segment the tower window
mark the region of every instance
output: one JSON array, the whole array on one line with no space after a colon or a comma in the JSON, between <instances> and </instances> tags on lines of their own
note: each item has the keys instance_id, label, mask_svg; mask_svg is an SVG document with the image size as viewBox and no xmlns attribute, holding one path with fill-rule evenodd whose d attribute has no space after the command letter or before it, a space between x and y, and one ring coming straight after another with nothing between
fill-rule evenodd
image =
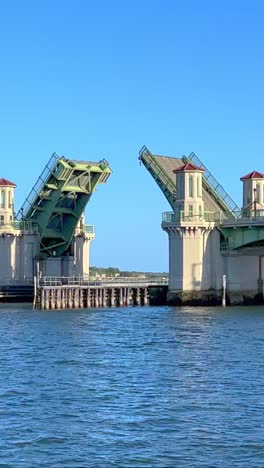
<instances>
[{"instance_id":1,"label":"tower window","mask_svg":"<svg viewBox=\"0 0 264 468\"><path fill-rule=\"evenodd\" d=\"M197 197L201 198L199 197L201 197L201 180L199 174L197 177Z\"/></svg>"},{"instance_id":2,"label":"tower window","mask_svg":"<svg viewBox=\"0 0 264 468\"><path fill-rule=\"evenodd\" d=\"M178 174L177 177L177 182L176 186L177 198L178 200L182 200L184 197L184 183L183 174Z\"/></svg>"},{"instance_id":3,"label":"tower window","mask_svg":"<svg viewBox=\"0 0 264 468\"><path fill-rule=\"evenodd\" d=\"M193 177L191 174L189 177L189 197L193 198L194 194L193 191L194 193L194 184Z\"/></svg>"},{"instance_id":4,"label":"tower window","mask_svg":"<svg viewBox=\"0 0 264 468\"><path fill-rule=\"evenodd\" d=\"M11 208L12 208L12 201L11 190L9 190L8 193L8 207Z\"/></svg>"},{"instance_id":5,"label":"tower window","mask_svg":"<svg viewBox=\"0 0 264 468\"><path fill-rule=\"evenodd\" d=\"M256 188L256 201L257 203L261 203L261 198L260 187L260 183L257 183Z\"/></svg>"},{"instance_id":6,"label":"tower window","mask_svg":"<svg viewBox=\"0 0 264 468\"><path fill-rule=\"evenodd\" d=\"M5 208L5 191L3 190L1 190L0 197L0 208Z\"/></svg>"}]
</instances>

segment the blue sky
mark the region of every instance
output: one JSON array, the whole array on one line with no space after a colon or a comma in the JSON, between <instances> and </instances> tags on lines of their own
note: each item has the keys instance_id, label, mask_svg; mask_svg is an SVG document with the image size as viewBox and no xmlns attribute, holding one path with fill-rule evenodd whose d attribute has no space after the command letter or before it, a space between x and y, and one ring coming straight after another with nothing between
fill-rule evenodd
<instances>
[{"instance_id":1,"label":"blue sky","mask_svg":"<svg viewBox=\"0 0 264 468\"><path fill-rule=\"evenodd\" d=\"M264 122L263 1L194 1L182 2L174 0L128 1L54 1L36 2L24 0L0 3L0 94L1 102L0 125L0 176L16 181L16 208L18 209L50 156L53 152L77 159L97 160L103 157L109 160L113 174L106 185L99 186L86 210L87 222L96 225L96 238L91 247L91 264L99 266L115 266L125 269L168 271L168 245L166 233L161 230L161 212L171 210L164 197L144 167L139 166L137 158L140 147L145 144L155 153L177 156L195 151L235 200L241 205L241 176L254 169L264 171Z\"/></svg>"}]
</instances>

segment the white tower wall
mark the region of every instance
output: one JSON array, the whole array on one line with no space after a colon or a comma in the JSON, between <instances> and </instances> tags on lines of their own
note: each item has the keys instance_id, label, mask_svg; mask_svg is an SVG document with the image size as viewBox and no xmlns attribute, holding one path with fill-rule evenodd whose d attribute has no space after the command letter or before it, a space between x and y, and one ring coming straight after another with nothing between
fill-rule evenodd
<instances>
[{"instance_id":1,"label":"white tower wall","mask_svg":"<svg viewBox=\"0 0 264 468\"><path fill-rule=\"evenodd\" d=\"M176 170L176 193L175 212L183 211L185 217L188 216L202 216L204 209L204 203L202 197L202 170L194 170L196 171L188 170L184 171Z\"/></svg>"},{"instance_id":2,"label":"white tower wall","mask_svg":"<svg viewBox=\"0 0 264 468\"><path fill-rule=\"evenodd\" d=\"M219 232L215 230L215 223L205 221L204 214L204 203L202 197L202 178L203 170L191 164L186 164L182 168L175 169L176 177L176 197L174 218L170 223L163 222L162 227L168 233L169 239L169 300L175 298L179 298L180 302L202 301L210 296L220 294L222 285L223 264L223 260L220 253L220 237ZM181 210L181 216L178 215Z\"/></svg>"},{"instance_id":3,"label":"white tower wall","mask_svg":"<svg viewBox=\"0 0 264 468\"><path fill-rule=\"evenodd\" d=\"M0 184L0 224L3 225L7 225L14 220L14 190L15 186L8 185L8 186Z\"/></svg>"},{"instance_id":4,"label":"white tower wall","mask_svg":"<svg viewBox=\"0 0 264 468\"><path fill-rule=\"evenodd\" d=\"M39 249L39 235L34 233L19 231L14 232L8 232L0 234L0 256L1 260L0 265L0 283L5 284L9 282L23 283L33 278L34 274L34 258L38 255Z\"/></svg>"},{"instance_id":5,"label":"white tower wall","mask_svg":"<svg viewBox=\"0 0 264 468\"><path fill-rule=\"evenodd\" d=\"M255 171L246 177L240 179L243 181L243 210L253 211L256 210L264 210L264 175Z\"/></svg>"},{"instance_id":6,"label":"white tower wall","mask_svg":"<svg viewBox=\"0 0 264 468\"><path fill-rule=\"evenodd\" d=\"M76 246L75 252L76 258L75 274L79 276L89 276L90 250L90 240L84 237L79 235L80 236L76 236L75 240Z\"/></svg>"}]
</instances>

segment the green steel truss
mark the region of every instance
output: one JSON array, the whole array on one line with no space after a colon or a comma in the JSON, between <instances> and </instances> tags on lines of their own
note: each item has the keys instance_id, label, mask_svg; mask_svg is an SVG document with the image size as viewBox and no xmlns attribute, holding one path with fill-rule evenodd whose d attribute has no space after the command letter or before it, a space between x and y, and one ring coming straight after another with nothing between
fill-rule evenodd
<instances>
[{"instance_id":1,"label":"green steel truss","mask_svg":"<svg viewBox=\"0 0 264 468\"><path fill-rule=\"evenodd\" d=\"M139 152L139 160L142 162L154 179L167 199L173 210L174 209L176 197L176 187L174 182L171 177L169 177L167 173L157 159L145 145L144 145Z\"/></svg>"},{"instance_id":2,"label":"green steel truss","mask_svg":"<svg viewBox=\"0 0 264 468\"><path fill-rule=\"evenodd\" d=\"M236 226L224 227L222 226L218 228L221 234L221 250L224 251L238 250L250 247L261 247L264 254L264 228L263 224L257 225L253 225L249 223L247 226Z\"/></svg>"},{"instance_id":3,"label":"green steel truss","mask_svg":"<svg viewBox=\"0 0 264 468\"><path fill-rule=\"evenodd\" d=\"M238 222L234 222L228 226L222 225L217 228L221 234L221 250L224 251L238 250L242 250L246 248L261 248L264 255L264 218L258 220L257 218L253 219L246 219L241 218Z\"/></svg>"},{"instance_id":4,"label":"green steel truss","mask_svg":"<svg viewBox=\"0 0 264 468\"><path fill-rule=\"evenodd\" d=\"M93 162L78 161L60 157L54 153L50 159L23 205L16 216L17 220L33 222L37 226L40 237L40 253L50 256L60 256L66 254L70 246L74 233L76 227L92 194L99 183L104 183L112 172L107 161L103 159L97 163Z\"/></svg>"}]
</instances>

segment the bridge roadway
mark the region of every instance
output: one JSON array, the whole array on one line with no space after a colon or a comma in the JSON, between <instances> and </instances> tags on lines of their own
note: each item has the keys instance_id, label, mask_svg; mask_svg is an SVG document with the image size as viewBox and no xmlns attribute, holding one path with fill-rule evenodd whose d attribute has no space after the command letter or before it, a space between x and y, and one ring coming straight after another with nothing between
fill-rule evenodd
<instances>
[{"instance_id":1,"label":"bridge roadway","mask_svg":"<svg viewBox=\"0 0 264 468\"><path fill-rule=\"evenodd\" d=\"M50 277L35 278L34 295L34 300L33 307L39 309L63 309L99 307L119 307L131 305L146 305L150 303L166 303L166 296L168 285L168 279L161 277L144 278L134 277L105 278L102 280L90 280L86 277Z\"/></svg>"},{"instance_id":2,"label":"bridge roadway","mask_svg":"<svg viewBox=\"0 0 264 468\"><path fill-rule=\"evenodd\" d=\"M233 212L233 217L228 217L228 212L208 212L206 211L201 215L185 213L182 210L180 213L168 212L163 213L162 218L162 227L174 226L179 227L198 226L204 222L216 228L221 234L221 251L231 254L234 251L239 252L244 255L249 247L253 249L258 247L263 249L259 254L263 256L264 238L264 210L258 210L244 211L240 210L239 212Z\"/></svg>"}]
</instances>

